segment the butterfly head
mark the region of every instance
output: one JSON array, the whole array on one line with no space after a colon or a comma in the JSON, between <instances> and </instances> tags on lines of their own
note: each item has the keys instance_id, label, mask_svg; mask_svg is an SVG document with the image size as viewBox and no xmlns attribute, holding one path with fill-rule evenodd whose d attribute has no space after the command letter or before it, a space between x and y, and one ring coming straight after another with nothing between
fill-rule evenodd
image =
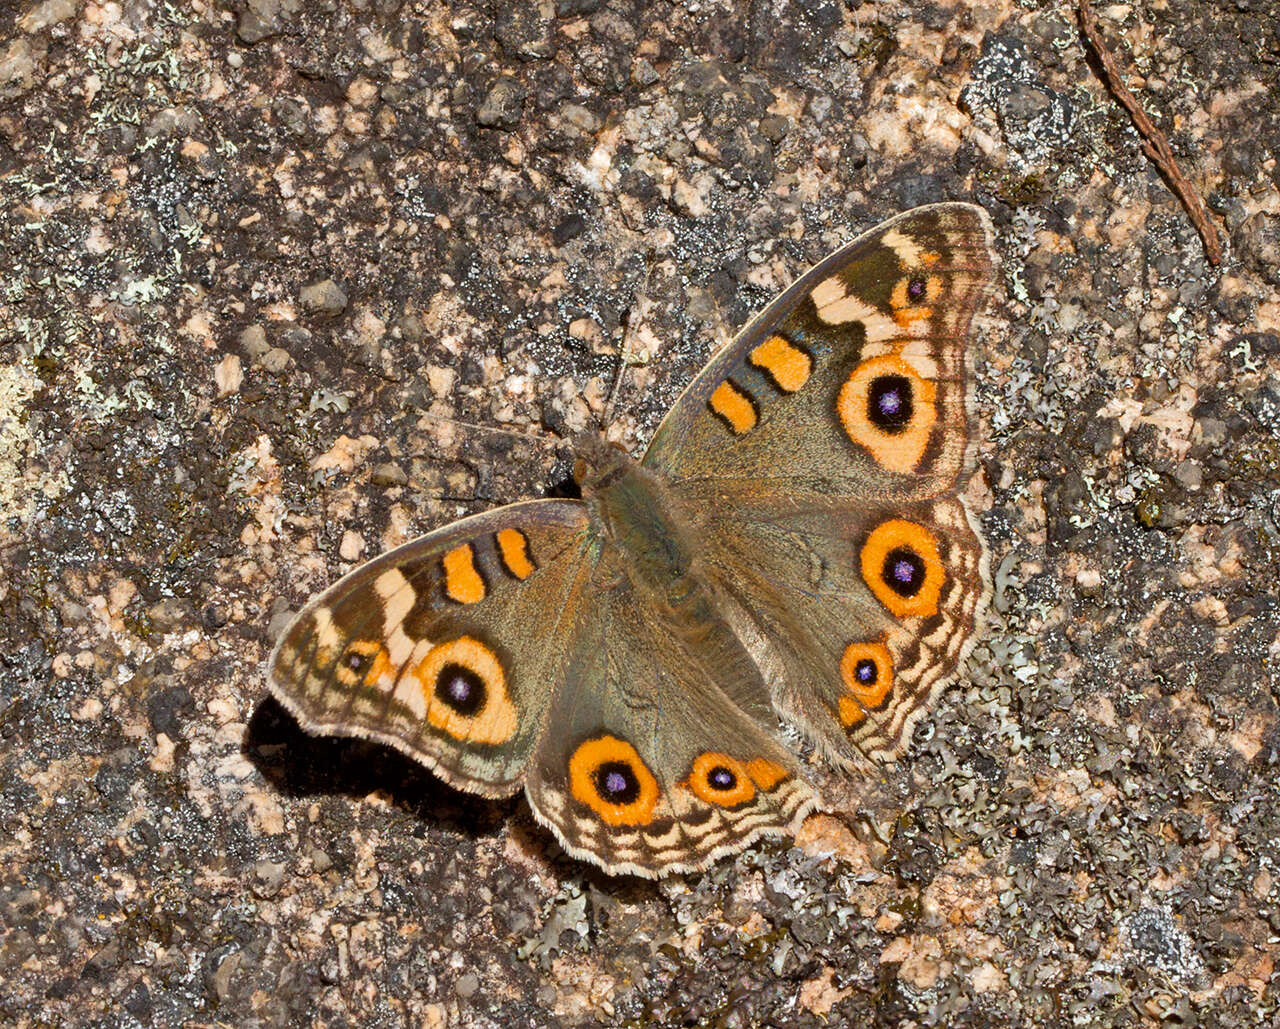
<instances>
[{"instance_id":1,"label":"butterfly head","mask_svg":"<svg viewBox=\"0 0 1280 1029\"><path fill-rule=\"evenodd\" d=\"M575 461L573 472L575 481L580 488L584 497L597 495L616 482L635 466L635 462L621 446L608 440L601 435L586 433L574 438Z\"/></svg>"}]
</instances>

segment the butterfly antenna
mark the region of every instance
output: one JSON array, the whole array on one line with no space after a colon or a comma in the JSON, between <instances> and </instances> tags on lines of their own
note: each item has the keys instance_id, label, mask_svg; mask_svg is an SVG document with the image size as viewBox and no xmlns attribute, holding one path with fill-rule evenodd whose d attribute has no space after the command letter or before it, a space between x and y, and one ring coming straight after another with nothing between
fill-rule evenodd
<instances>
[{"instance_id":1,"label":"butterfly antenna","mask_svg":"<svg viewBox=\"0 0 1280 1029\"><path fill-rule=\"evenodd\" d=\"M648 288L655 255L650 251L646 257L646 269L643 284L622 316L623 339L618 355L618 363L610 393L600 420L600 430L604 434L612 423L615 406L620 392L623 376L626 368L633 363L633 354L630 347L630 342L635 325L639 324L641 318L636 316L638 311L642 315L647 305Z\"/></svg>"},{"instance_id":2,"label":"butterfly antenna","mask_svg":"<svg viewBox=\"0 0 1280 1029\"><path fill-rule=\"evenodd\" d=\"M438 422L481 433L504 436L523 441L539 442L556 448L565 442L562 438L552 433L542 432L534 429L524 430L509 429L456 419L425 410L419 416Z\"/></svg>"}]
</instances>

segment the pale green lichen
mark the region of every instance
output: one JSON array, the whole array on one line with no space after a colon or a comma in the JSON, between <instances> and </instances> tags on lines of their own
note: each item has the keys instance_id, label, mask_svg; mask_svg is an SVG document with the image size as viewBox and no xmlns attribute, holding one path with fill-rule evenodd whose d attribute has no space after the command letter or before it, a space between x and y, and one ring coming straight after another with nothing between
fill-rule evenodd
<instances>
[{"instance_id":1,"label":"pale green lichen","mask_svg":"<svg viewBox=\"0 0 1280 1029\"><path fill-rule=\"evenodd\" d=\"M35 443L28 425L29 404L40 388L40 381L29 369L17 364L0 366L0 525L24 524L29 520L38 498L55 499L67 489L65 474L34 470L28 475L28 463L34 452Z\"/></svg>"}]
</instances>

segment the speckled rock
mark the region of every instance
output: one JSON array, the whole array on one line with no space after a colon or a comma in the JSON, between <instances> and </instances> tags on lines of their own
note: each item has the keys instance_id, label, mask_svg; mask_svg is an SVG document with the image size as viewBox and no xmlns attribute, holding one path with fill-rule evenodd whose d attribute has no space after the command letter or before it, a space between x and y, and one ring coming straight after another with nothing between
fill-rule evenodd
<instances>
[{"instance_id":1,"label":"speckled rock","mask_svg":"<svg viewBox=\"0 0 1280 1029\"><path fill-rule=\"evenodd\" d=\"M0 802L0 1023L7 1025L509 1026L1260 1026L1280 1018L1280 532L1279 25L1268 3L1099 5L1105 36L1230 243L1218 269L1095 73L1066 7L1007 3L636 4L559 0L522 5L390 0L73 3L31 0L0 11ZM1004 275L978 343L979 470L969 487L991 549L994 618L965 675L926 718L902 762L847 778L810 767L830 806L796 841L759 847L697 875L657 883L607 879L560 853L523 804L463 796L397 754L365 742L310 738L265 694L264 664L292 611L358 561L465 514L567 488L570 436L595 425L626 360L611 436L636 452L710 352L807 265L902 205L972 198L993 214Z\"/></svg>"}]
</instances>

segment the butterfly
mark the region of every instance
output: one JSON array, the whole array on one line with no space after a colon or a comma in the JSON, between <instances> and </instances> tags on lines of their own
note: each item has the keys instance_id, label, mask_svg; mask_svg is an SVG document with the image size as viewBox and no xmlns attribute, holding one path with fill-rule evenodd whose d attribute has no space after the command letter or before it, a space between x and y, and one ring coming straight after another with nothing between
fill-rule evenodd
<instances>
[{"instance_id":1,"label":"butterfly","mask_svg":"<svg viewBox=\"0 0 1280 1029\"><path fill-rule=\"evenodd\" d=\"M309 732L375 739L420 761L453 787L494 798L524 792L533 814L570 854L612 873L652 877L698 869L765 836L792 834L820 801L778 728L789 723L835 768L853 770L897 756L941 689L957 676L981 624L989 593L985 547L959 491L972 463L970 327L997 267L990 219L973 204L943 203L904 212L838 249L788 288L705 366L666 415L639 462L598 435L574 440L581 499L531 499L458 520L356 568L309 602L284 631L269 662L271 691Z\"/></svg>"}]
</instances>

